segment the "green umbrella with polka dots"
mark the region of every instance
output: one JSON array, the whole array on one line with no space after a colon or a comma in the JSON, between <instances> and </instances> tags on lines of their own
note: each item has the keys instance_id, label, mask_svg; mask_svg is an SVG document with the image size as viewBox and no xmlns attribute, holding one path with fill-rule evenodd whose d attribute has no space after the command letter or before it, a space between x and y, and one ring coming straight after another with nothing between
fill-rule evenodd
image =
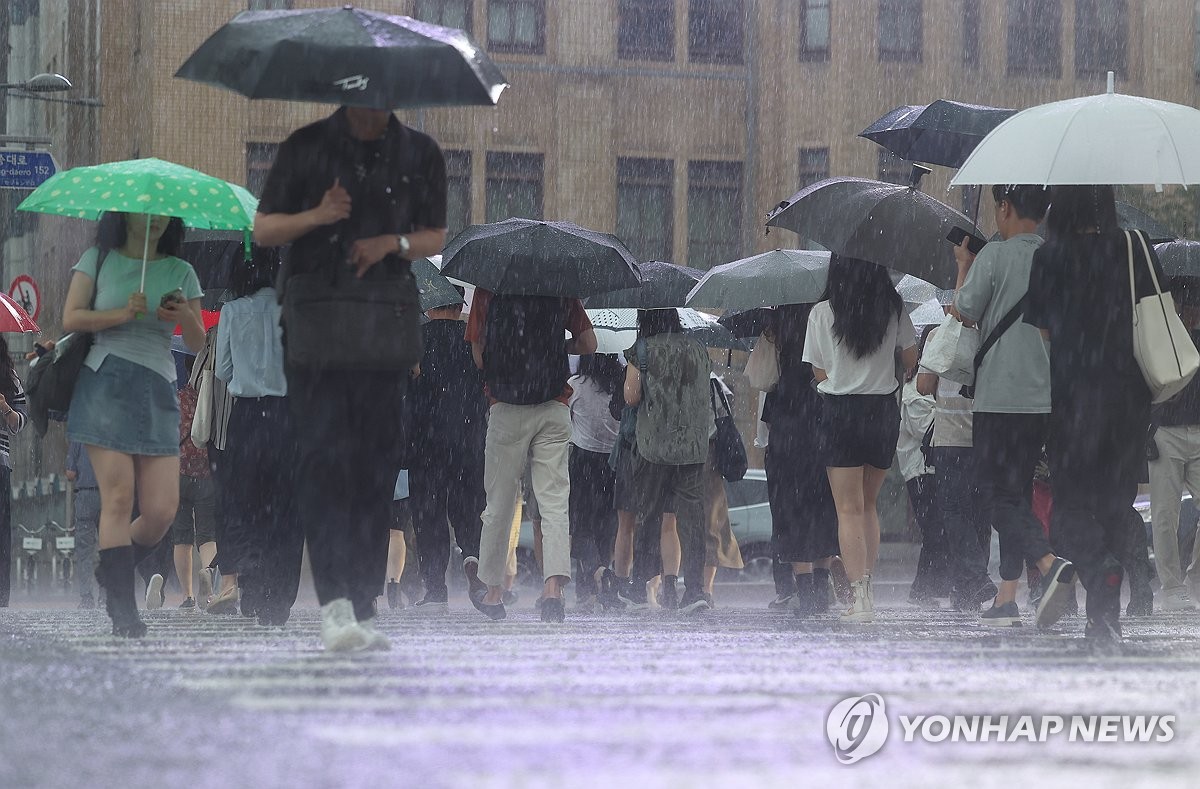
<instances>
[{"instance_id":1,"label":"green umbrella with polka dots","mask_svg":"<svg viewBox=\"0 0 1200 789\"><path fill-rule=\"evenodd\" d=\"M258 200L245 188L181 165L154 158L148 158L72 168L57 174L38 187L18 206L19 210L96 220L105 212L112 211L147 215L179 217L188 227L219 230L239 230L248 233L252 228Z\"/></svg>"}]
</instances>

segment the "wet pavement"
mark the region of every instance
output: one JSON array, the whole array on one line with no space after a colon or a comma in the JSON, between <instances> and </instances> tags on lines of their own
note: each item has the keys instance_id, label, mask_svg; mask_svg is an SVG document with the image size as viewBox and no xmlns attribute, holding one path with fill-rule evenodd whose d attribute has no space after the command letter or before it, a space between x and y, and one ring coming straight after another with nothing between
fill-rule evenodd
<instances>
[{"instance_id":1,"label":"wet pavement","mask_svg":"<svg viewBox=\"0 0 1200 789\"><path fill-rule=\"evenodd\" d=\"M134 644L109 638L104 613L28 608L0 610L0 787L153 786L299 787L304 786L521 787L656 786L928 786L932 785L1195 786L1200 765L1200 618L1175 613L1128 621L1122 655L1093 656L1078 637L1082 621L1070 618L1057 633L1041 634L1030 625L1007 632L984 631L966 615L918 609L895 600L872 627L849 627L830 620L803 622L765 609L766 590L718 595L730 601L708 615L691 619L658 611L621 615L572 615L564 626L543 625L525 600L505 622L489 622L458 600L444 617L385 610L379 623L395 642L392 652L330 657L319 650L316 609L298 608L286 629L266 630L240 618L166 609L146 614L151 636ZM1082 743L1054 737L1047 743L905 743L897 715L1022 715L1173 714L1174 738L1166 743ZM851 766L839 765L825 731L826 716L837 701L876 692L885 700L892 729L882 751Z\"/></svg>"}]
</instances>

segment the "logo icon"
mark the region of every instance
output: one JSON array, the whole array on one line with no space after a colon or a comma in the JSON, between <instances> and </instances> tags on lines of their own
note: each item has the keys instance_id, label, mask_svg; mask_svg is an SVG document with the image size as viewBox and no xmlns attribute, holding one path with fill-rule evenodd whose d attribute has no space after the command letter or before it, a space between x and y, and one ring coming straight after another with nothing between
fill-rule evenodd
<instances>
[{"instance_id":1,"label":"logo icon","mask_svg":"<svg viewBox=\"0 0 1200 789\"><path fill-rule=\"evenodd\" d=\"M369 77L359 74L350 76L334 81L334 85L345 91L357 90L362 91L366 90L369 81Z\"/></svg>"},{"instance_id":2,"label":"logo icon","mask_svg":"<svg viewBox=\"0 0 1200 789\"><path fill-rule=\"evenodd\" d=\"M872 693L845 699L834 706L826 721L826 734L834 749L836 757L841 764L853 764L878 752L887 740L889 726L884 700L879 694Z\"/></svg>"}]
</instances>

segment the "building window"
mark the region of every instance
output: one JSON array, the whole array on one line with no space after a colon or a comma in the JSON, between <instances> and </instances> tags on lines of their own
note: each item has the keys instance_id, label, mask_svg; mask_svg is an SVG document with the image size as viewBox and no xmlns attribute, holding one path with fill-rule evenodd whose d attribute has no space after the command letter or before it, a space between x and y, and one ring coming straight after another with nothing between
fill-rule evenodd
<instances>
[{"instance_id":1,"label":"building window","mask_svg":"<svg viewBox=\"0 0 1200 789\"><path fill-rule=\"evenodd\" d=\"M1061 78L1061 0L1007 0L1007 74Z\"/></svg>"},{"instance_id":2,"label":"building window","mask_svg":"<svg viewBox=\"0 0 1200 789\"><path fill-rule=\"evenodd\" d=\"M830 170L829 150L826 146L819 148L801 148L799 152L799 169L798 188L802 189L816 182L829 178Z\"/></svg>"},{"instance_id":3,"label":"building window","mask_svg":"<svg viewBox=\"0 0 1200 789\"><path fill-rule=\"evenodd\" d=\"M809 61L828 60L830 55L831 21L830 0L802 0L800 8L800 59Z\"/></svg>"},{"instance_id":4,"label":"building window","mask_svg":"<svg viewBox=\"0 0 1200 789\"><path fill-rule=\"evenodd\" d=\"M267 10L289 10L293 8L293 0L249 0L248 5L248 10L254 11Z\"/></svg>"},{"instance_id":5,"label":"building window","mask_svg":"<svg viewBox=\"0 0 1200 789\"><path fill-rule=\"evenodd\" d=\"M489 0L488 11L488 48L495 52L521 54L545 54L545 13L544 0Z\"/></svg>"},{"instance_id":6,"label":"building window","mask_svg":"<svg viewBox=\"0 0 1200 789\"><path fill-rule=\"evenodd\" d=\"M1075 69L1077 77L1103 75L1110 70L1116 72L1118 76L1125 76L1127 64L1128 24L1127 3L1123 0L1077 0L1075 19Z\"/></svg>"},{"instance_id":7,"label":"building window","mask_svg":"<svg viewBox=\"0 0 1200 789\"><path fill-rule=\"evenodd\" d=\"M920 62L922 58L922 0L879 0L878 12L879 58L880 62Z\"/></svg>"},{"instance_id":8,"label":"building window","mask_svg":"<svg viewBox=\"0 0 1200 789\"><path fill-rule=\"evenodd\" d=\"M419 20L447 27L460 29L470 34L473 28L472 21L472 0L416 0L413 16Z\"/></svg>"},{"instance_id":9,"label":"building window","mask_svg":"<svg viewBox=\"0 0 1200 789\"><path fill-rule=\"evenodd\" d=\"M471 206L472 202L471 180L472 160L470 151L446 150L444 154L446 166L447 182L447 238L453 238L466 227L471 224L472 216Z\"/></svg>"},{"instance_id":10,"label":"building window","mask_svg":"<svg viewBox=\"0 0 1200 789\"><path fill-rule=\"evenodd\" d=\"M885 149L880 149L878 153L877 166L877 180L898 185L908 185L911 180L911 167L910 163L893 153Z\"/></svg>"},{"instance_id":11,"label":"building window","mask_svg":"<svg viewBox=\"0 0 1200 789\"><path fill-rule=\"evenodd\" d=\"M714 63L739 64L743 62L744 31L743 0L689 0L688 23L689 60L698 63Z\"/></svg>"},{"instance_id":12,"label":"building window","mask_svg":"<svg viewBox=\"0 0 1200 789\"><path fill-rule=\"evenodd\" d=\"M616 233L639 261L659 260L667 261L671 260L673 245L674 179L674 161L667 159L617 158L617 210Z\"/></svg>"},{"instance_id":13,"label":"building window","mask_svg":"<svg viewBox=\"0 0 1200 789\"><path fill-rule=\"evenodd\" d=\"M978 67L980 60L980 29L981 23L980 0L962 0L962 64L971 67Z\"/></svg>"},{"instance_id":14,"label":"building window","mask_svg":"<svg viewBox=\"0 0 1200 789\"><path fill-rule=\"evenodd\" d=\"M620 0L618 28L618 57L622 59L660 61L672 61L674 57L674 0Z\"/></svg>"},{"instance_id":15,"label":"building window","mask_svg":"<svg viewBox=\"0 0 1200 789\"><path fill-rule=\"evenodd\" d=\"M267 177L276 157L279 147L279 143L265 143L251 142L246 144L246 188L255 196L260 197L265 186Z\"/></svg>"},{"instance_id":16,"label":"building window","mask_svg":"<svg viewBox=\"0 0 1200 789\"><path fill-rule=\"evenodd\" d=\"M541 220L543 214L543 186L544 158L542 154L488 152L486 156L485 211L487 224L513 217Z\"/></svg>"},{"instance_id":17,"label":"building window","mask_svg":"<svg viewBox=\"0 0 1200 789\"><path fill-rule=\"evenodd\" d=\"M743 248L742 229L742 162L690 161L688 165L688 265L703 270L738 259Z\"/></svg>"}]
</instances>

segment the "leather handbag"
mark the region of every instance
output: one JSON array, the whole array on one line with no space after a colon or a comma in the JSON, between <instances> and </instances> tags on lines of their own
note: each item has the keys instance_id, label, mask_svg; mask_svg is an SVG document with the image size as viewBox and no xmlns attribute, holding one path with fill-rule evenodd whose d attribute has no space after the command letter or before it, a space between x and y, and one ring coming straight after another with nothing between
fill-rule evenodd
<instances>
[{"instance_id":1,"label":"leather handbag","mask_svg":"<svg viewBox=\"0 0 1200 789\"><path fill-rule=\"evenodd\" d=\"M1185 388L1200 367L1200 354L1175 309L1172 295L1161 290L1144 235L1139 232L1138 237L1143 249L1145 262L1154 286L1154 294L1139 299L1136 291L1134 253L1131 231L1124 231L1127 243L1130 292L1133 309L1133 353L1151 394L1153 403L1163 403Z\"/></svg>"},{"instance_id":2,"label":"leather handbag","mask_svg":"<svg viewBox=\"0 0 1200 789\"><path fill-rule=\"evenodd\" d=\"M720 412L717 407L718 395L717 389L720 384L714 379L710 384L710 396L716 423L714 462L715 469L726 481L735 482L743 479L748 468L748 459L744 443L735 423L727 400L722 393L719 399L721 406Z\"/></svg>"}]
</instances>

